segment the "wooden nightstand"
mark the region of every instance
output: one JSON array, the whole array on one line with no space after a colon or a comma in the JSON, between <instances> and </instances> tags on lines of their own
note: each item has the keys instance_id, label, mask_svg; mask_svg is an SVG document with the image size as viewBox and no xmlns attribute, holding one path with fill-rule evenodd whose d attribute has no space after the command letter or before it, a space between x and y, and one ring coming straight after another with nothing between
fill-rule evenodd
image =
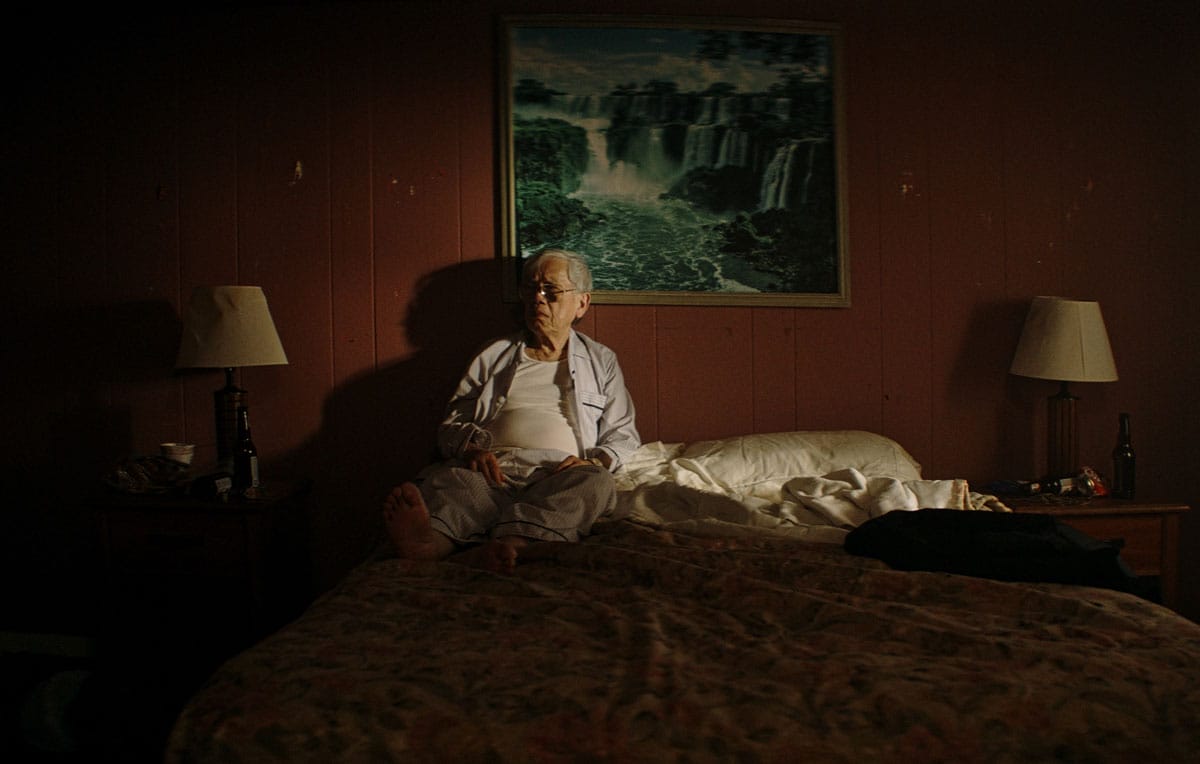
<instances>
[{"instance_id":1,"label":"wooden nightstand","mask_svg":"<svg viewBox=\"0 0 1200 764\"><path fill-rule=\"evenodd\" d=\"M310 584L305 506L308 484L267 482L256 500L204 501L180 492L140 495L106 491L93 502L99 528L103 570L97 578L98 647L92 684L98 760L160 761L167 734L184 702L222 662L298 615L309 600Z\"/></svg>"},{"instance_id":2,"label":"wooden nightstand","mask_svg":"<svg viewBox=\"0 0 1200 764\"><path fill-rule=\"evenodd\" d=\"M228 502L204 501L182 493L139 495L108 492L96 502L106 572L102 597L103 638L111 653L123 654L141 663L158 656L171 667L182 664L200 678L226 658L297 616L309 599L310 579L307 549L307 526L303 503L308 488L304 484L266 482L257 499L232 499Z\"/></svg>"},{"instance_id":3,"label":"wooden nightstand","mask_svg":"<svg viewBox=\"0 0 1200 764\"><path fill-rule=\"evenodd\" d=\"M1179 544L1181 515L1191 508L1182 503L1102 498L1084 499L1036 497L1004 500L1015 512L1052 514L1081 532L1099 540L1124 539L1121 557L1139 577L1154 577L1158 579L1163 604L1174 609L1178 606L1179 586Z\"/></svg>"}]
</instances>

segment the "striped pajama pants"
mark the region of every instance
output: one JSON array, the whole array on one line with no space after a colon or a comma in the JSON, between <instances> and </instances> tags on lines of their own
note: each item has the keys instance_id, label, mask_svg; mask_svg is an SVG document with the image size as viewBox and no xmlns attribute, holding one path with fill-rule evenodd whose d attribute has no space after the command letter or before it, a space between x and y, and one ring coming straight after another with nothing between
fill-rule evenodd
<instances>
[{"instance_id":1,"label":"striped pajama pants","mask_svg":"<svg viewBox=\"0 0 1200 764\"><path fill-rule=\"evenodd\" d=\"M574 467L554 474L499 488L489 485L482 474L466 468L446 465L427 473L419 488L430 514L433 528L460 544L481 543L497 537L516 536L545 541L577 541L588 534L595 521L616 507L616 489L612 475L604 468L590 465Z\"/></svg>"}]
</instances>

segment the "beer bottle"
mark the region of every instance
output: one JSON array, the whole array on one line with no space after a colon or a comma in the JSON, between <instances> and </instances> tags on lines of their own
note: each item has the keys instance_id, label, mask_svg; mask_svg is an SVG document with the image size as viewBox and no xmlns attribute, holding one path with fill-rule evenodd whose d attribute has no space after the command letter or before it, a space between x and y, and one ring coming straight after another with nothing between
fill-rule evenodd
<instances>
[{"instance_id":1,"label":"beer bottle","mask_svg":"<svg viewBox=\"0 0 1200 764\"><path fill-rule=\"evenodd\" d=\"M253 497L259 486L259 475L257 451L252 439L248 416L248 409L244 406L240 406L237 411L236 441L234 451L234 463L233 486L235 492Z\"/></svg>"},{"instance_id":2,"label":"beer bottle","mask_svg":"<svg viewBox=\"0 0 1200 764\"><path fill-rule=\"evenodd\" d=\"M1115 498L1133 499L1135 488L1135 454L1131 442L1130 414L1122 412L1119 416L1119 423L1118 442L1112 453L1113 463L1113 472L1111 493Z\"/></svg>"}]
</instances>

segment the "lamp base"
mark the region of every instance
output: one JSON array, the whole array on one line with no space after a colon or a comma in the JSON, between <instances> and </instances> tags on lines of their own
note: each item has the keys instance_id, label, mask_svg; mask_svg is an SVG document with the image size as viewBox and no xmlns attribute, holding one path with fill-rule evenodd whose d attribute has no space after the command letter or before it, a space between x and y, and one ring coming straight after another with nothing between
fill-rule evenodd
<instances>
[{"instance_id":1,"label":"lamp base","mask_svg":"<svg viewBox=\"0 0 1200 764\"><path fill-rule=\"evenodd\" d=\"M236 386L233 379L234 368L226 368L226 386L214 392L215 418L217 441L217 465L219 470L232 472L237 429L237 409L247 404L248 392Z\"/></svg>"},{"instance_id":2,"label":"lamp base","mask_svg":"<svg viewBox=\"0 0 1200 764\"><path fill-rule=\"evenodd\" d=\"M1047 399L1048 405L1047 477L1058 478L1077 475L1079 469L1079 456L1076 403L1079 399L1069 393L1068 383L1063 381L1057 394Z\"/></svg>"}]
</instances>

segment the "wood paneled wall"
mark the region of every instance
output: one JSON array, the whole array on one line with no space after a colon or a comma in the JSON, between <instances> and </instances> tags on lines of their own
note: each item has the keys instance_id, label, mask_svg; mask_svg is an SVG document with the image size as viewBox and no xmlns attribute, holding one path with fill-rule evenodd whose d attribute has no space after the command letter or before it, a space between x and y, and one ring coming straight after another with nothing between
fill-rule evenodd
<instances>
[{"instance_id":1,"label":"wood paneled wall","mask_svg":"<svg viewBox=\"0 0 1200 764\"><path fill-rule=\"evenodd\" d=\"M244 370L257 442L270 471L309 475L317 482L311 531L318 581L327 586L375 541L378 496L426 462L442 404L474 345L508 328L512 316L497 294L496 23L499 13L589 10L588 2L273 3L128 18L46 19L43 46L10 57L12 120L5 125L5 389L9 422L3 470L24 505L47 517L83 523L85 490L117 457L152 451L160 440L189 439L212 458L211 391L221 385L219 372L172 372L181 305L195 284L238 283L264 286L291 365ZM1028 301L1038 293L1101 300L1122 379L1114 384L1080 386L1084 459L1104 469L1120 411L1132 412L1144 491L1198 503L1195 380L1200 377L1198 223L1197 13L1190 2L1059 2L653 2L606 7L606 11L839 21L844 29L852 307L845 309L595 306L582 328L620 352L645 440L695 440L755 431L862 428L896 437L922 462L928 477L1030 477L1043 462L1044 400L1054 386L1006 374ZM1187 607L1198 612L1200 565L1185 562ZM1200 550L1200 516L1187 522L1188 559Z\"/></svg>"}]
</instances>

